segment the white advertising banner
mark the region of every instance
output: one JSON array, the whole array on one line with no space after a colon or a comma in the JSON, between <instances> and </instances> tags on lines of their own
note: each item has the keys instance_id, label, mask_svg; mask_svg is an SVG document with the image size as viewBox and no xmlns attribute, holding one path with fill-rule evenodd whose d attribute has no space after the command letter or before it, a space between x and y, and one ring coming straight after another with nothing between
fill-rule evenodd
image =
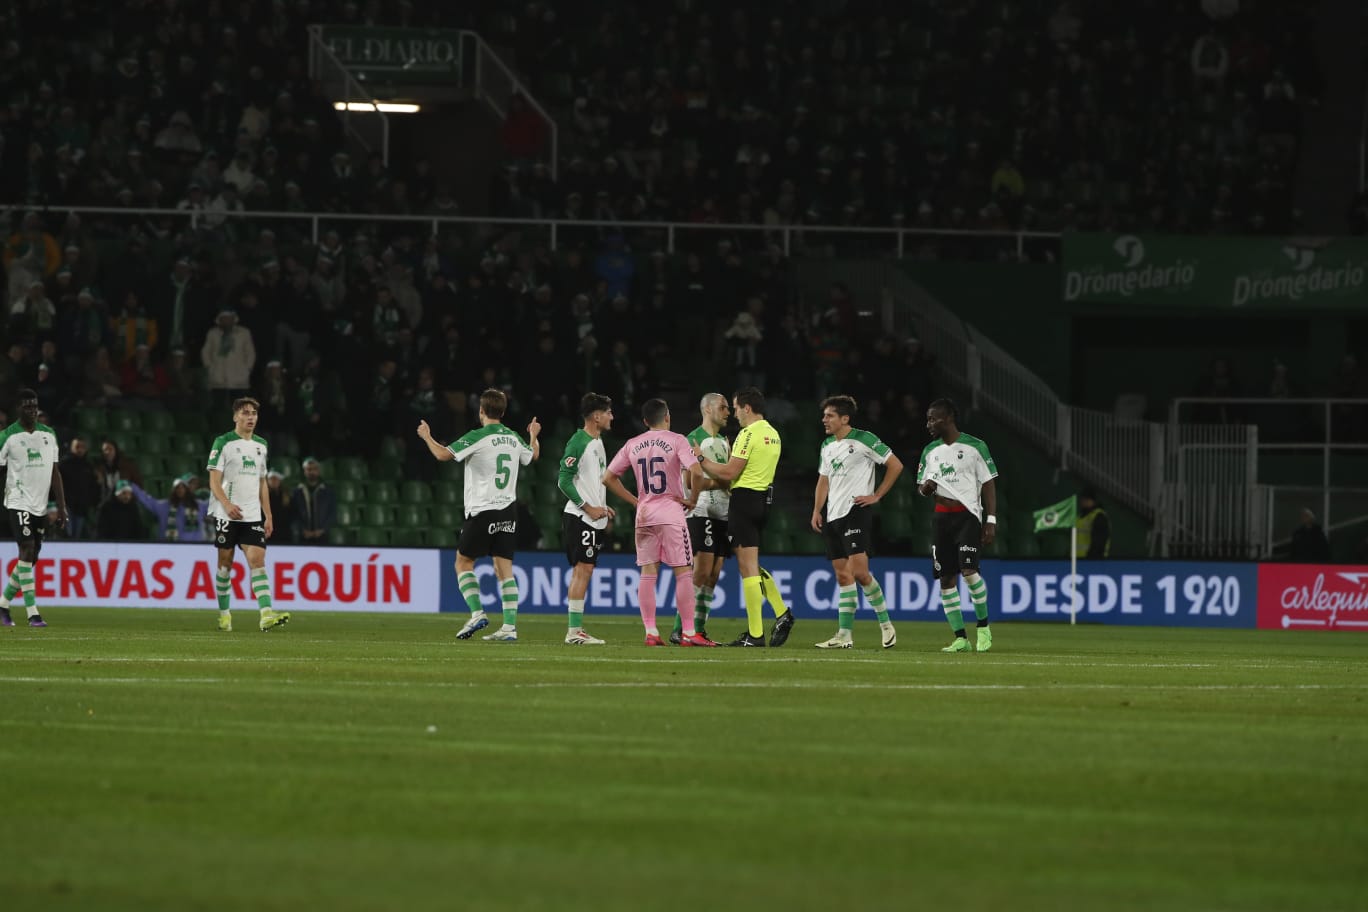
<instances>
[{"instance_id":1,"label":"white advertising banner","mask_svg":"<svg viewBox=\"0 0 1368 912\"><path fill-rule=\"evenodd\" d=\"M33 575L39 605L117 607L214 608L217 552L207 544L140 544L53 542L44 545ZM438 612L440 601L442 553L435 549L378 549L279 545L268 548L266 564L276 609L384 612ZM237 551L232 576L232 608L254 608L246 562ZM6 575L12 572L18 557L10 557L5 566Z\"/></svg>"}]
</instances>

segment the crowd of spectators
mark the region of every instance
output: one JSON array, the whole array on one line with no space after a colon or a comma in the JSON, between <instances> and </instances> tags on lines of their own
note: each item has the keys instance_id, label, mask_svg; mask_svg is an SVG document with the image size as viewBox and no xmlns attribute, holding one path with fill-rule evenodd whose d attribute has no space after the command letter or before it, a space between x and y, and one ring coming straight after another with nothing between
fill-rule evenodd
<instances>
[{"instance_id":1,"label":"crowd of spectators","mask_svg":"<svg viewBox=\"0 0 1368 912\"><path fill-rule=\"evenodd\" d=\"M197 4L164 0L25 0L0 17L0 138L0 197L37 205L105 204L202 210L214 217L239 209L408 213L475 211L484 201L454 199L428 161L353 159L328 99L306 71L309 23L473 27L505 50L537 94L556 109L564 153L559 182L527 158L527 113L513 112L503 135L515 165L504 172L488 203L505 215L1002 229L1017 227L1277 233L1294 227L1291 186L1305 106L1316 104L1322 91L1305 4L1265 0L1143 0L1119 6L1066 0L960 0L911 4L885 0L734 5L708 0L660 4L531 2L514 11L495 3L417 4L403 0L209 0Z\"/></svg>"},{"instance_id":2,"label":"crowd of spectators","mask_svg":"<svg viewBox=\"0 0 1368 912\"><path fill-rule=\"evenodd\" d=\"M824 394L845 390L866 401L865 424L892 439L919 440L933 373L917 341L889 338L842 285L817 302L800 300L788 262L776 245L760 256L744 256L726 239L711 249L670 255L658 248L639 254L629 236L608 233L593 247L552 250L516 232L422 236L389 222L356 232L344 243L339 231L325 230L317 244L294 234L277 240L269 227L236 244L224 227L155 235L129 216L67 216L51 226L40 212L20 215L5 247L6 286L15 292L3 330L0 403L11 402L17 389L31 385L60 431L79 406L210 414L227 423L231 399L248 393L261 401L260 431L269 439L289 434L299 451L325 460L338 456L378 457L390 438L409 478L432 480L437 466L411 438L420 417L448 440L473 425L479 391L491 385L506 390L515 415L535 416L562 433L575 422L578 396L589 388L613 397L627 433L643 400L664 392L690 411L700 391L757 383L769 391L780 418L790 419ZM111 441L101 441L100 485L82 499L88 510L119 496L118 484L130 482L129 501L167 497L168 492L143 492L137 466ZM56 248L64 254L50 263L40 252Z\"/></svg>"}]
</instances>

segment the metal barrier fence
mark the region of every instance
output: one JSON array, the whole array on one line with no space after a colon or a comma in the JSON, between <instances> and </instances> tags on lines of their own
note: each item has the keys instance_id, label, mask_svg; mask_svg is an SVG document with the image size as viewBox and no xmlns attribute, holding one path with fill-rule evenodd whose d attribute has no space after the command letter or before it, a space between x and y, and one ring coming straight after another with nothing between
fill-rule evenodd
<instances>
[{"instance_id":1,"label":"metal barrier fence","mask_svg":"<svg viewBox=\"0 0 1368 912\"><path fill-rule=\"evenodd\" d=\"M309 75L321 83L329 100L343 105L338 115L348 136L359 148L358 165L372 154L380 154L385 164L389 165L389 115L375 109L376 99L352 74L322 38L321 26L309 26Z\"/></svg>"},{"instance_id":2,"label":"metal barrier fence","mask_svg":"<svg viewBox=\"0 0 1368 912\"><path fill-rule=\"evenodd\" d=\"M1368 463L1368 443L1362 442L1368 434L1368 398L1287 398L1179 397L1170 404L1169 428L1188 428L1183 419L1221 415L1238 422L1251 421L1259 427L1251 452L1253 477L1263 484L1284 491L1297 491L1298 507L1314 507L1326 529L1368 519L1368 510L1358 498L1340 499L1333 495L1336 490L1352 490ZM1271 548L1275 528L1291 528L1281 502L1268 501L1268 492L1260 509L1269 528L1264 545Z\"/></svg>"}]
</instances>

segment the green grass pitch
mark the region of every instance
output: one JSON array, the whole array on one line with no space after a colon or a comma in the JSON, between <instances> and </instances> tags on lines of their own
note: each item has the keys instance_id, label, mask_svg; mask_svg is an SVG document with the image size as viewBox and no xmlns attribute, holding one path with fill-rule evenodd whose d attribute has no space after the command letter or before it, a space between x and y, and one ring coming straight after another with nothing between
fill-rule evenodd
<instances>
[{"instance_id":1,"label":"green grass pitch","mask_svg":"<svg viewBox=\"0 0 1368 912\"><path fill-rule=\"evenodd\" d=\"M518 645L455 641L460 617L299 614L283 632L257 633L254 612L236 612L237 633L217 634L213 612L49 609L49 630L0 629L0 910L27 910L757 910L1340 910L1368 908L1368 643L1366 635L1000 624L991 654L942 656L946 626L904 622L896 650L880 651L874 623L857 624L857 649L826 654L810 646L832 633L831 621L802 621L782 651L643 649L636 620L588 618L608 647L565 647L563 617L523 615ZM715 618L713 635L735 635L736 618Z\"/></svg>"}]
</instances>

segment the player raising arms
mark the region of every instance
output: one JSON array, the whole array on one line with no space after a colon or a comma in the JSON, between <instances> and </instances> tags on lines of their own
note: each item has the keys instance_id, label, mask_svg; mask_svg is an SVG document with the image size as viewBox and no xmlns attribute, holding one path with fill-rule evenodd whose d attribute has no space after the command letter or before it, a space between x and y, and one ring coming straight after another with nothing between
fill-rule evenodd
<instances>
[{"instance_id":1,"label":"player raising arms","mask_svg":"<svg viewBox=\"0 0 1368 912\"><path fill-rule=\"evenodd\" d=\"M896 645L896 633L890 621L882 590L870 571L868 551L872 535L873 505L884 497L904 470L901 461L876 435L850 426L858 405L851 396L829 396L822 404L822 424L829 437L822 443L811 527L822 534L828 559L832 562L839 586L838 631L831 639L815 644L819 648L850 648L853 644L853 622L858 603L857 583L861 586L880 624L884 649ZM876 465L887 467L882 482L875 488Z\"/></svg>"},{"instance_id":2,"label":"player raising arms","mask_svg":"<svg viewBox=\"0 0 1368 912\"><path fill-rule=\"evenodd\" d=\"M268 448L266 441L254 434L260 406L256 399L243 396L232 403L234 430L219 437L213 443L207 464L212 500L206 514L214 520L212 540L218 551L216 590L219 612L218 629L225 632L232 631L230 608L232 567L235 550L240 547L248 563L252 591L259 605L259 630L266 631L289 622L290 613L273 611L265 559L266 542L274 532L267 479Z\"/></svg>"},{"instance_id":3,"label":"player raising arms","mask_svg":"<svg viewBox=\"0 0 1368 912\"><path fill-rule=\"evenodd\" d=\"M970 652L958 590L958 576L963 573L975 609L978 652L988 651L993 644L988 618L986 585L978 571L979 550L993 542L996 529L996 468L985 442L958 429L956 405L949 399L939 399L931 403L927 412L927 432L934 438L923 450L917 472L918 491L923 495L936 497L932 553L934 573L940 579L943 608L956 638L942 652Z\"/></svg>"},{"instance_id":4,"label":"player raising arms","mask_svg":"<svg viewBox=\"0 0 1368 912\"><path fill-rule=\"evenodd\" d=\"M481 394L479 408L480 426L446 447L433 438L427 421L420 421L416 432L437 460L464 462L464 515L455 564L459 587L472 615L457 633L457 639L467 639L489 623L480 601L479 584L473 569L477 558L491 556L498 581L504 622L499 630L482 638L490 642L517 642L516 623L519 595L513 569L517 521L516 492L519 468L540 457L540 425L535 415L527 427L530 446L501 422L507 408L507 396L498 389L487 389Z\"/></svg>"},{"instance_id":5,"label":"player raising arms","mask_svg":"<svg viewBox=\"0 0 1368 912\"><path fill-rule=\"evenodd\" d=\"M571 645L603 645L604 641L588 634L582 625L587 592L601 548L599 535L616 512L606 505L606 489L602 479L607 462L601 435L612 426L613 415L611 398L591 392L582 397L580 407L584 425L567 442L558 470L558 487L568 500L563 512L562 536L567 558L572 568L568 592L568 628L565 643Z\"/></svg>"},{"instance_id":6,"label":"player raising arms","mask_svg":"<svg viewBox=\"0 0 1368 912\"><path fill-rule=\"evenodd\" d=\"M765 401L763 393L754 386L734 393L732 407L742 429L727 463L718 463L705 457L699 461L703 471L714 478L731 484L728 533L742 578L744 600L747 617L747 630L728 645L738 647L762 647L766 646L762 621L763 604L767 599L775 609L776 619L770 638L770 647L783 646L794 624L794 616L783 600L774 581L759 565L759 544L771 501L773 480L782 448L779 434L764 417Z\"/></svg>"},{"instance_id":7,"label":"player raising arms","mask_svg":"<svg viewBox=\"0 0 1368 912\"><path fill-rule=\"evenodd\" d=\"M706 624L714 591L726 559L731 554L727 521L730 496L728 483L704 478L702 491L695 492L690 489L690 499L696 499L696 505L687 518L689 535L693 549L696 628L699 634L706 637ZM724 464L730 457L730 445L722 430L730 415L731 409L724 394L713 392L704 395L700 401L701 424L687 436L689 442L700 454ZM677 615L674 629L669 636L670 643L678 644L682 638L682 618Z\"/></svg>"},{"instance_id":8,"label":"player raising arms","mask_svg":"<svg viewBox=\"0 0 1368 912\"><path fill-rule=\"evenodd\" d=\"M37 422L39 407L37 395L32 389L20 389L17 396L19 420L0 432L0 470L4 475L4 502L14 538L18 545L18 561L0 598L0 626L13 626L9 601L22 591L29 627L47 627L36 606L33 573L46 531L49 490L54 490L57 507L56 523L60 526L67 521L67 508L62 480L57 468L59 453L54 429Z\"/></svg>"},{"instance_id":9,"label":"player raising arms","mask_svg":"<svg viewBox=\"0 0 1368 912\"><path fill-rule=\"evenodd\" d=\"M636 561L641 570L638 593L646 646L665 646L656 626L656 584L660 564L674 568L677 610L682 620L681 646L711 647L718 645L696 632L690 544L685 514L695 505L683 498L682 471L689 471L692 491L700 490L703 477L687 438L670 430L670 413L666 401L656 398L643 403L642 416L649 430L629 440L613 458L601 480L616 496L636 506ZM624 488L620 476L630 469L635 473L638 496L634 497Z\"/></svg>"}]
</instances>

